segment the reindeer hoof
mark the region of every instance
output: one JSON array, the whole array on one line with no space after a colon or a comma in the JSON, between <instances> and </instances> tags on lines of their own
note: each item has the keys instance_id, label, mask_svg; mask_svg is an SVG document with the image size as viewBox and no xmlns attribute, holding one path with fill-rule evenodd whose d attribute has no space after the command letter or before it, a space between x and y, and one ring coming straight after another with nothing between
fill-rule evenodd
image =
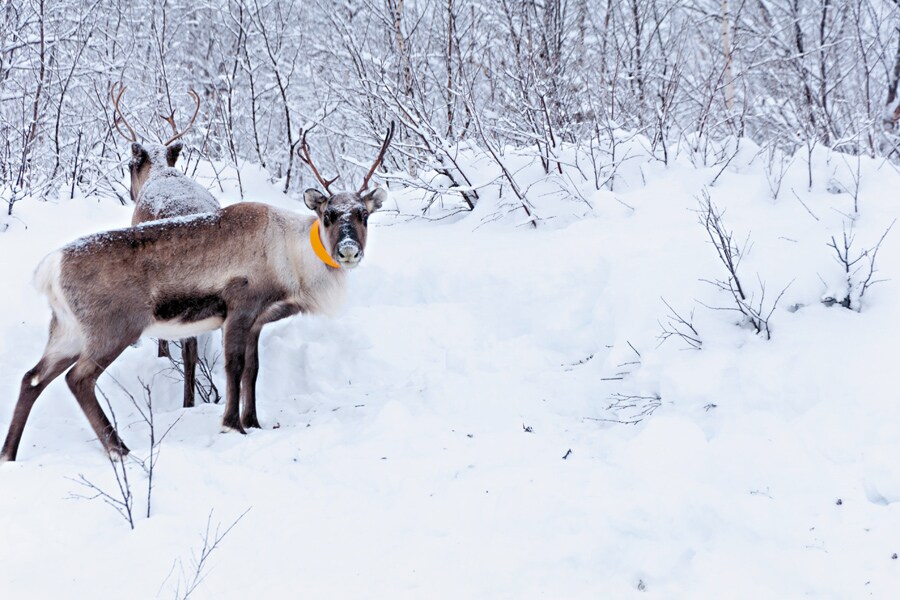
<instances>
[{"instance_id":1,"label":"reindeer hoof","mask_svg":"<svg viewBox=\"0 0 900 600\"><path fill-rule=\"evenodd\" d=\"M110 459L116 461L122 461L130 452L128 448L123 445L115 447L107 448L107 453Z\"/></svg>"},{"instance_id":2,"label":"reindeer hoof","mask_svg":"<svg viewBox=\"0 0 900 600\"><path fill-rule=\"evenodd\" d=\"M222 434L223 433L236 432L242 434L246 434L246 432L241 424L236 420L233 422L223 422L220 430Z\"/></svg>"},{"instance_id":3,"label":"reindeer hoof","mask_svg":"<svg viewBox=\"0 0 900 600\"><path fill-rule=\"evenodd\" d=\"M255 428L258 429L262 429L257 417L254 415L252 416L246 416L242 418L242 424L245 429Z\"/></svg>"},{"instance_id":4,"label":"reindeer hoof","mask_svg":"<svg viewBox=\"0 0 900 600\"><path fill-rule=\"evenodd\" d=\"M0 464L2 464L8 462L13 462L15 459L5 454L0 454Z\"/></svg>"}]
</instances>

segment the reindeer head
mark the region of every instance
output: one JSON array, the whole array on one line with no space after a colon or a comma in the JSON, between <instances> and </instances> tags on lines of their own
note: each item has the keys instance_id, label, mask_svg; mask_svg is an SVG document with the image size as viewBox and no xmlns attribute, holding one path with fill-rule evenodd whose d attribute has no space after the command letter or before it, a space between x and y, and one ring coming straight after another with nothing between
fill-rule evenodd
<instances>
[{"instance_id":1,"label":"reindeer head","mask_svg":"<svg viewBox=\"0 0 900 600\"><path fill-rule=\"evenodd\" d=\"M131 142L132 156L129 165L131 186L130 193L133 202L137 202L141 190L153 172L174 166L183 148L183 144L178 140L192 127L199 112L200 100L196 92L189 90L189 94L194 100L196 104L194 114L186 127L179 131L174 120L174 110L168 117L160 115L162 119L168 123L173 132L173 136L161 144L150 142L139 143L137 134L133 127L128 123L120 109L119 104L125 91L124 84L117 87L115 83L111 89L111 98L114 109L114 125L121 135ZM123 124L128 133L121 129Z\"/></svg>"},{"instance_id":2,"label":"reindeer head","mask_svg":"<svg viewBox=\"0 0 900 600\"><path fill-rule=\"evenodd\" d=\"M327 180L321 176L310 157L305 131L298 149L298 156L311 168L316 178L324 187L325 193L313 188L304 191L304 202L318 217L322 244L330 255L342 267L350 269L356 267L363 258L367 235L367 221L369 214L380 208L387 197L387 192L382 188L376 188L368 192L368 182L381 162L393 136L395 124L391 123L383 142L378 156L363 181L359 191L332 193L328 188L336 181L337 177Z\"/></svg>"},{"instance_id":3,"label":"reindeer head","mask_svg":"<svg viewBox=\"0 0 900 600\"><path fill-rule=\"evenodd\" d=\"M132 157L129 164L131 186L130 190L132 201L137 202L140 192L152 173L161 169L175 166L178 157L184 146L179 140L165 145L150 142L143 144L136 142L131 143Z\"/></svg>"}]
</instances>

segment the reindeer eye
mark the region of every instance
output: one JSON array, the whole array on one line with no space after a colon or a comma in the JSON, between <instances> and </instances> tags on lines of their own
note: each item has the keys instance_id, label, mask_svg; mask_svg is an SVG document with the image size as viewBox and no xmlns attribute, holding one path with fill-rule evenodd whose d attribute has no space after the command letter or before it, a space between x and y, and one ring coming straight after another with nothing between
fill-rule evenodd
<instances>
[{"instance_id":1,"label":"reindeer eye","mask_svg":"<svg viewBox=\"0 0 900 600\"><path fill-rule=\"evenodd\" d=\"M339 218L339 212L333 209L327 209L324 214L324 225L329 226L335 221Z\"/></svg>"}]
</instances>

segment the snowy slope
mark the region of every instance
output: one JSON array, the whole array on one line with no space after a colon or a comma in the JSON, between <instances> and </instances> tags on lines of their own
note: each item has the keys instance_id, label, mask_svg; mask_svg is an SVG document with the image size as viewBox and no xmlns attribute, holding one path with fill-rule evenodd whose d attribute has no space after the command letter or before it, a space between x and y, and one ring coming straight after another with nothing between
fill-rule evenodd
<instances>
[{"instance_id":1,"label":"snowy slope","mask_svg":"<svg viewBox=\"0 0 900 600\"><path fill-rule=\"evenodd\" d=\"M73 500L79 474L110 490L113 472L63 381L53 383L36 405L16 463L0 465L0 596L7 598L171 598L201 545L208 514L224 527L250 508L210 558L210 569L194 598L623 598L896 597L900 580L900 469L900 409L895 337L900 329L900 230L888 235L877 259L883 281L869 290L860 313L819 303L842 279L827 243L852 210L845 162L823 151L813 155L815 184L807 190L805 161L791 164L778 199L772 199L764 167L750 151L739 156L708 190L739 238L753 234L742 266L753 285L758 272L772 298L791 282L773 317L771 341L737 325L734 313L701 306L727 306L728 298L700 280L724 276L696 215L697 198L722 168L645 161L623 168L617 191L591 194L592 209L560 203L558 215L535 229L515 226L515 217L482 225L489 211L434 223L411 221L388 212L372 219L367 258L352 276L346 307L336 319L301 317L271 325L263 335L258 409L265 429L245 436L219 433L220 404L182 410L179 383L166 377L151 340L127 351L109 373L138 396L138 377L152 381L161 428L179 420L162 447L149 520L141 469L131 466L138 516L135 532L102 501ZM28 282L41 255L78 235L127 224L131 209L105 199L83 198L58 202L22 201L0 242L6 286L0 312L0 427L9 421L20 377L41 354L49 311ZM900 211L900 178L890 165L864 162L856 223L859 244L873 244ZM704 349L687 351L676 339L659 346L660 323L667 311L661 297L685 315L693 308ZM138 457L148 452L147 429L109 376L103 378L126 442ZM632 413L608 410L613 394L659 397L659 409L636 425L617 424ZM260 178L255 199L305 209L282 198ZM401 211L414 192L395 192Z\"/></svg>"}]
</instances>

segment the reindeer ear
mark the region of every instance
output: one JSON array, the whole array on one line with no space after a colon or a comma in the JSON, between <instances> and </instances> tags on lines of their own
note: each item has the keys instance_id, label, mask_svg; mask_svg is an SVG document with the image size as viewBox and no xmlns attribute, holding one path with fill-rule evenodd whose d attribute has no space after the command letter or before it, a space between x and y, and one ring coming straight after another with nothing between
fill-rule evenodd
<instances>
[{"instance_id":1,"label":"reindeer ear","mask_svg":"<svg viewBox=\"0 0 900 600\"><path fill-rule=\"evenodd\" d=\"M311 187L304 192L304 201L307 207L316 212L327 202L328 198L319 191Z\"/></svg>"},{"instance_id":2,"label":"reindeer ear","mask_svg":"<svg viewBox=\"0 0 900 600\"><path fill-rule=\"evenodd\" d=\"M179 141L175 141L166 147L166 159L168 167L174 167L181 152L183 148L183 144Z\"/></svg>"},{"instance_id":3,"label":"reindeer ear","mask_svg":"<svg viewBox=\"0 0 900 600\"><path fill-rule=\"evenodd\" d=\"M381 208L383 204L387 199L388 194L385 189L379 187L370 192L363 197L363 200L369 213L373 212Z\"/></svg>"},{"instance_id":4,"label":"reindeer ear","mask_svg":"<svg viewBox=\"0 0 900 600\"><path fill-rule=\"evenodd\" d=\"M149 160L149 155L142 145L136 142L131 144L132 158L130 162L130 167L134 168L138 168L144 164L144 162Z\"/></svg>"}]
</instances>

